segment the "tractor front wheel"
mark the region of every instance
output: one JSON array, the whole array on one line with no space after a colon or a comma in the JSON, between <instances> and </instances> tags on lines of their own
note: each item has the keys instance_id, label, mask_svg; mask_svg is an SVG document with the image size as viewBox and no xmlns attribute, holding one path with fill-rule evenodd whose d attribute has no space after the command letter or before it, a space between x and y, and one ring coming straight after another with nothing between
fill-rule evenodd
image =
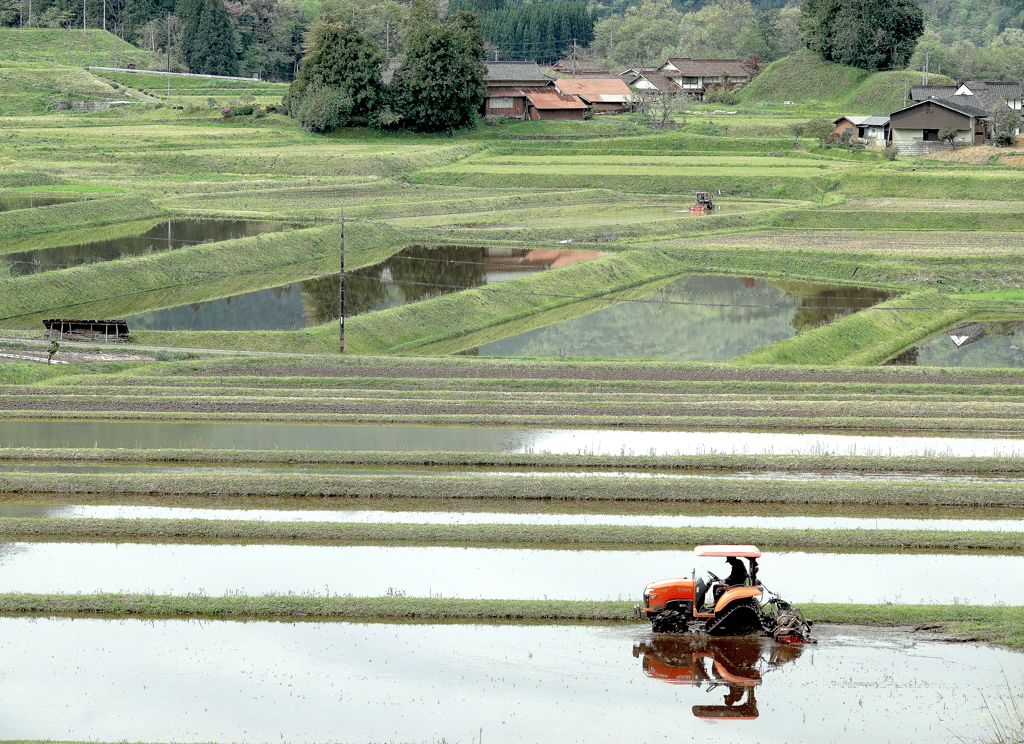
<instances>
[{"instance_id":1,"label":"tractor front wheel","mask_svg":"<svg viewBox=\"0 0 1024 744\"><path fill-rule=\"evenodd\" d=\"M652 629L654 633L673 633L682 632L687 629L687 619L683 614L677 611L670 610L666 610L657 615L652 621Z\"/></svg>"}]
</instances>

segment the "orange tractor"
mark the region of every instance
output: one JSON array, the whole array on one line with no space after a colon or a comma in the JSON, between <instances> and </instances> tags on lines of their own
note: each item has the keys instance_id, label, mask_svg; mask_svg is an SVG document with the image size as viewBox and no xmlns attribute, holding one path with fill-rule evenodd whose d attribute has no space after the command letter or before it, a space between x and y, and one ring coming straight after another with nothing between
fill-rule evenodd
<instances>
[{"instance_id":1,"label":"orange tractor","mask_svg":"<svg viewBox=\"0 0 1024 744\"><path fill-rule=\"evenodd\" d=\"M705 215L710 213L715 209L710 192L700 191L696 193L696 203L689 208L690 214L698 214Z\"/></svg>"},{"instance_id":2,"label":"orange tractor","mask_svg":"<svg viewBox=\"0 0 1024 744\"><path fill-rule=\"evenodd\" d=\"M776 641L793 643L810 642L810 624L793 606L765 588L759 579L757 561L761 556L760 550L754 545L701 545L693 549L696 555L704 557L725 557L733 570L725 580L708 571L708 580L697 578L695 570L689 578L668 579L650 583L644 589L642 606L635 606L636 615L650 619L654 633L704 632L714 636L729 636L761 633L774 637ZM766 590L772 598L761 604ZM749 567L743 565L742 559L747 559Z\"/></svg>"}]
</instances>

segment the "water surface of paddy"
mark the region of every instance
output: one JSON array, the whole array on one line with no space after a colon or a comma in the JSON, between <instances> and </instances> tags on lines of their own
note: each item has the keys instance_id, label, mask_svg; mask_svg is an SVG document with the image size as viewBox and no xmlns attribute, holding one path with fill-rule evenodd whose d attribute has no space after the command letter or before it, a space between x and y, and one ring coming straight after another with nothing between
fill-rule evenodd
<instances>
[{"instance_id":1,"label":"water surface of paddy","mask_svg":"<svg viewBox=\"0 0 1024 744\"><path fill-rule=\"evenodd\" d=\"M402 512L379 510L309 510L202 508L117 505L44 505L0 503L0 518L190 519L383 524L498 524L535 525L597 525L624 526L795 529L973 531L1024 532L1024 519L1001 520L979 519L921 519L789 516L781 517L761 516L585 514L520 514L449 511L437 512Z\"/></svg>"},{"instance_id":2,"label":"water surface of paddy","mask_svg":"<svg viewBox=\"0 0 1024 744\"><path fill-rule=\"evenodd\" d=\"M594 251L506 249L462 246L417 246L404 249L380 264L346 272L345 295L345 315L349 317L506 280L523 274L592 259L602 254ZM337 320L339 315L339 275L333 274L316 278L212 301L180 306L128 317L131 327L176 330L293 330Z\"/></svg>"},{"instance_id":3,"label":"water surface of paddy","mask_svg":"<svg viewBox=\"0 0 1024 744\"><path fill-rule=\"evenodd\" d=\"M628 741L644 730L643 741L661 742L709 740L737 744L892 744L948 740L944 720L955 730L978 732L984 701L997 702L1008 678L1016 691L1024 658L1020 653L973 644L936 643L902 632L843 627L817 627L818 645L781 648L754 639L705 641L650 636L646 624L611 626L219 622L2 618L0 624L0 736L5 739L193 742L342 741L363 742L564 742L598 744ZM721 720L737 713L756 720Z\"/></svg>"},{"instance_id":4,"label":"water surface of paddy","mask_svg":"<svg viewBox=\"0 0 1024 744\"><path fill-rule=\"evenodd\" d=\"M8 265L12 276L18 276L57 270L87 263L110 261L125 257L154 253L205 243L235 239L300 227L304 225L283 222L204 218L200 219L178 218L164 221L138 235L107 239L93 242L5 254L0 261Z\"/></svg>"},{"instance_id":5,"label":"water surface of paddy","mask_svg":"<svg viewBox=\"0 0 1024 744\"><path fill-rule=\"evenodd\" d=\"M484 356L515 356L581 358L634 358L682 361L718 361L732 359L769 343L781 340L890 298L891 293L872 288L712 275L683 276L644 298L613 303L577 318L566 320L480 346L474 352Z\"/></svg>"},{"instance_id":6,"label":"water surface of paddy","mask_svg":"<svg viewBox=\"0 0 1024 744\"><path fill-rule=\"evenodd\" d=\"M387 426L331 424L222 423L133 421L31 420L0 420L0 447L200 448L275 449L354 451L439 451L635 455L742 454L783 454L976 457L1024 455L1024 439L1000 437L941 437L908 433L897 435L711 431L651 431L466 427L446 426Z\"/></svg>"},{"instance_id":7,"label":"water surface of paddy","mask_svg":"<svg viewBox=\"0 0 1024 744\"><path fill-rule=\"evenodd\" d=\"M971 322L929 337L889 362L889 364L949 367L1024 367L1024 322L1013 321Z\"/></svg>"},{"instance_id":8,"label":"water surface of paddy","mask_svg":"<svg viewBox=\"0 0 1024 744\"><path fill-rule=\"evenodd\" d=\"M144 592L181 595L200 592L216 596L235 592L249 595L301 593L376 596L395 590L414 596L495 599L628 600L638 598L647 581L689 574L694 568L722 573L724 559L695 559L691 550L555 550L442 547L128 544L90 543L0 543L0 592L63 593ZM1019 576L1024 569L1024 556L998 555L777 553L767 553L760 563L762 582L792 602L814 602L939 604L1024 605L1024 584L995 578Z\"/></svg>"}]
</instances>

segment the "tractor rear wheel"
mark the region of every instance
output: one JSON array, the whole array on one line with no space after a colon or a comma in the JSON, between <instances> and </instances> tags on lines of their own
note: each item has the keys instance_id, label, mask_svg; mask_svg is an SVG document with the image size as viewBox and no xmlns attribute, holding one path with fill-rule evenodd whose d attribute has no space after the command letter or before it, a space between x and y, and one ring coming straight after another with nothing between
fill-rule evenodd
<instances>
[{"instance_id":1,"label":"tractor rear wheel","mask_svg":"<svg viewBox=\"0 0 1024 744\"><path fill-rule=\"evenodd\" d=\"M714 618L708 621L706 628L709 635L722 636L744 635L754 633L759 633L764 630L763 619L763 613L759 604L753 599L735 601Z\"/></svg>"}]
</instances>

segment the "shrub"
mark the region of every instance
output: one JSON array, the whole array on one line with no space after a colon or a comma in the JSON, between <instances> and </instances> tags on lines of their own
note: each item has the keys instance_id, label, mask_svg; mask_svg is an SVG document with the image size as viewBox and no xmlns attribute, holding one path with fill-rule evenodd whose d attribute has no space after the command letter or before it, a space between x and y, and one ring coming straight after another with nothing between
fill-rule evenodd
<instances>
[{"instance_id":1,"label":"shrub","mask_svg":"<svg viewBox=\"0 0 1024 744\"><path fill-rule=\"evenodd\" d=\"M725 135L728 129L727 125L722 125L710 120L701 122L694 122L688 125L685 129L689 133L707 136L714 136Z\"/></svg>"},{"instance_id":2,"label":"shrub","mask_svg":"<svg viewBox=\"0 0 1024 744\"><path fill-rule=\"evenodd\" d=\"M887 160L892 161L896 160L898 152L896 148L892 145L889 145L884 148L881 151L882 156Z\"/></svg>"},{"instance_id":3,"label":"shrub","mask_svg":"<svg viewBox=\"0 0 1024 744\"><path fill-rule=\"evenodd\" d=\"M945 127L938 132L939 140L955 148L958 134L958 132L955 128L949 127Z\"/></svg>"},{"instance_id":4,"label":"shrub","mask_svg":"<svg viewBox=\"0 0 1024 744\"><path fill-rule=\"evenodd\" d=\"M739 101L739 97L737 92L723 87L716 87L709 90L704 94L704 103L720 103L726 105L737 105Z\"/></svg>"},{"instance_id":5,"label":"shrub","mask_svg":"<svg viewBox=\"0 0 1024 744\"><path fill-rule=\"evenodd\" d=\"M343 89L332 86L317 86L307 88L298 103L292 102L294 114L304 129L311 132L326 132L345 126L349 119L353 106L353 100Z\"/></svg>"},{"instance_id":6,"label":"shrub","mask_svg":"<svg viewBox=\"0 0 1024 744\"><path fill-rule=\"evenodd\" d=\"M813 119L807 122L804 128L804 134L807 136L817 138L821 146L826 146L829 138L835 134L835 128L833 124L826 119L821 118L817 119Z\"/></svg>"}]
</instances>

